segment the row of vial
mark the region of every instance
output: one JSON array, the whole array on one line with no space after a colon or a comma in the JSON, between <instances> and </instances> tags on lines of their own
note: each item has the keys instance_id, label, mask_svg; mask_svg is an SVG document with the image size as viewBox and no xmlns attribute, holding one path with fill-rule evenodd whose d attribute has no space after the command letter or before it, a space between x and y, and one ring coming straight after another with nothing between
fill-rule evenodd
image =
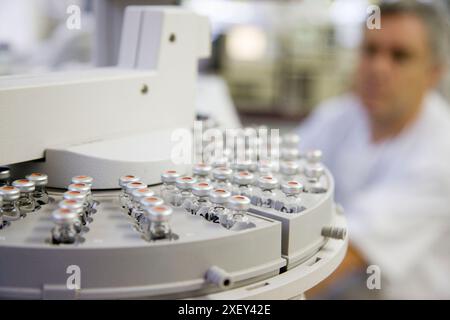
<instances>
[{"instance_id":1,"label":"row of vial","mask_svg":"<svg viewBox=\"0 0 450 320\"><path fill-rule=\"evenodd\" d=\"M290 181L296 181L301 182L304 187L304 191L310 193L323 193L327 191L327 182L324 176L325 169L321 163L322 154L320 150L313 150L308 152L300 158L296 157L282 160L278 163L270 160L262 160L258 161L250 160L235 161L230 165L230 160L225 157L213 159L209 165L203 164L195 165L193 169L193 175L199 180L217 181L222 180L230 184L234 182L238 183L239 179L231 175L237 172L246 171L252 173L254 178L252 183L256 183L257 178L264 176L271 176L277 179L281 184ZM295 150L298 155L298 150L292 148L292 154ZM221 171L216 168L227 168Z\"/></svg>"},{"instance_id":2,"label":"row of vial","mask_svg":"<svg viewBox=\"0 0 450 320\"><path fill-rule=\"evenodd\" d=\"M40 173L34 173L27 175L25 179L16 180L11 182L10 178L11 178L10 170L5 167L0 167L0 229L1 229L9 225L11 221L15 221L25 217L29 213L39 210L41 206L47 204L49 201L49 197L46 188L48 181L47 175Z\"/></svg>"},{"instance_id":3,"label":"row of vial","mask_svg":"<svg viewBox=\"0 0 450 320\"><path fill-rule=\"evenodd\" d=\"M163 185L157 195L135 176L130 175L119 178L119 182L122 192L119 197L122 208L135 220L136 228L141 231L146 239L153 240L171 238L172 233L170 225L170 221L173 211L172 207L181 207L192 214L201 216L209 221L220 224L228 229L232 228L237 223L244 227L248 222L247 213L250 203L250 199L244 196L233 196L229 191L222 189L214 189L210 183L204 182L198 182L192 177L181 177L176 171L170 170L162 174Z\"/></svg>"},{"instance_id":4,"label":"row of vial","mask_svg":"<svg viewBox=\"0 0 450 320\"><path fill-rule=\"evenodd\" d=\"M63 195L63 199L58 204L58 208L52 212L52 217L55 224L51 232L53 244L72 244L78 242L82 239L82 234L89 231L88 225L93 221L92 217L96 212L96 207L98 202L94 200L92 193L92 187L94 180L92 177L84 175L80 175L72 178L71 183Z\"/></svg>"}]
</instances>

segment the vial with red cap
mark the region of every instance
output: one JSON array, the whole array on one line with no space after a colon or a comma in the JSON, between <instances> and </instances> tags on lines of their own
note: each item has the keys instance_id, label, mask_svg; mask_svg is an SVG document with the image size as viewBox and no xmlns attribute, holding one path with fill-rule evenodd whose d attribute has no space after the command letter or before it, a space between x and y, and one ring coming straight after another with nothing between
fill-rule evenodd
<instances>
[{"instance_id":1,"label":"vial with red cap","mask_svg":"<svg viewBox=\"0 0 450 320\"><path fill-rule=\"evenodd\" d=\"M152 240L170 239L172 233L170 224L170 220L173 212L173 210L170 206L164 205L159 205L157 206L151 207L146 210L147 219L150 223L150 226L148 230L148 234L146 235L147 239Z\"/></svg>"},{"instance_id":2,"label":"vial with red cap","mask_svg":"<svg viewBox=\"0 0 450 320\"><path fill-rule=\"evenodd\" d=\"M176 179L176 186L179 191L174 197L173 206L178 207L182 207L189 211L192 206L192 202L194 197L192 193L192 189L193 185L197 182L196 179L190 176L183 176Z\"/></svg>"},{"instance_id":3,"label":"vial with red cap","mask_svg":"<svg viewBox=\"0 0 450 320\"><path fill-rule=\"evenodd\" d=\"M120 206L124 209L125 209L129 198L128 194L126 192L126 186L128 183L135 182L140 182L140 178L136 176L132 175L126 175L119 178L119 185L121 189L121 191L119 195L119 200Z\"/></svg>"},{"instance_id":4,"label":"vial with red cap","mask_svg":"<svg viewBox=\"0 0 450 320\"><path fill-rule=\"evenodd\" d=\"M72 178L71 182L73 183L71 184L84 184L89 187L89 189L86 194L86 201L90 208L93 209L97 203L93 198L92 189L92 185L93 187L94 180L92 177L85 175L80 175Z\"/></svg>"},{"instance_id":5,"label":"vial with red cap","mask_svg":"<svg viewBox=\"0 0 450 320\"><path fill-rule=\"evenodd\" d=\"M209 165L204 163L198 163L192 168L193 176L198 182L210 182L210 175L212 170L212 166Z\"/></svg>"},{"instance_id":6,"label":"vial with red cap","mask_svg":"<svg viewBox=\"0 0 450 320\"><path fill-rule=\"evenodd\" d=\"M282 202L281 208L279 210L286 213L299 213L302 209L301 200L300 196L303 191L303 186L300 182L296 181L289 181L282 184L281 189L284 195Z\"/></svg>"},{"instance_id":7,"label":"vial with red cap","mask_svg":"<svg viewBox=\"0 0 450 320\"><path fill-rule=\"evenodd\" d=\"M80 204L81 206L81 210L79 210L80 221L82 225L87 225L91 222L89 218L88 214L86 210L86 195L83 193L79 191L68 191L63 194L63 200L74 201ZM65 204L70 204L70 202L68 203Z\"/></svg>"},{"instance_id":8,"label":"vial with red cap","mask_svg":"<svg viewBox=\"0 0 450 320\"><path fill-rule=\"evenodd\" d=\"M165 203L169 204L174 205L176 197L177 199L180 192L180 191L176 186L176 181L181 175L175 170L165 170L161 175L161 180L163 184L162 185L160 191L160 195L164 201Z\"/></svg>"},{"instance_id":9,"label":"vial with red cap","mask_svg":"<svg viewBox=\"0 0 450 320\"><path fill-rule=\"evenodd\" d=\"M48 177L46 174L40 173L32 173L28 175L25 178L35 183L35 189L33 193L33 196L37 204L37 205L41 206L49 203L49 196L46 187L48 183Z\"/></svg>"},{"instance_id":10,"label":"vial with red cap","mask_svg":"<svg viewBox=\"0 0 450 320\"><path fill-rule=\"evenodd\" d=\"M137 220L140 216L144 214L144 212L140 201L144 198L154 196L155 193L151 189L146 187L147 188L141 188L133 190L131 195L132 199L133 207L132 206L131 217L132 217Z\"/></svg>"},{"instance_id":11,"label":"vial with red cap","mask_svg":"<svg viewBox=\"0 0 450 320\"><path fill-rule=\"evenodd\" d=\"M232 184L231 182L233 171L231 168L225 167L217 167L219 168L215 168L212 172L214 180L213 185L214 183L214 188L219 189L225 189L230 191L231 193L232 189Z\"/></svg>"},{"instance_id":12,"label":"vial with red cap","mask_svg":"<svg viewBox=\"0 0 450 320\"><path fill-rule=\"evenodd\" d=\"M275 177L271 176L262 176L257 179L258 191L255 200L257 206L272 208L276 197L275 189L278 187L278 181Z\"/></svg>"},{"instance_id":13,"label":"vial with red cap","mask_svg":"<svg viewBox=\"0 0 450 320\"><path fill-rule=\"evenodd\" d=\"M12 221L16 220L20 218L20 212L18 207L17 202L20 196L20 191L16 188L12 186L2 186L0 189L0 197L2 201L0 208L0 215L2 215L3 225L7 224L6 222Z\"/></svg>"},{"instance_id":14,"label":"vial with red cap","mask_svg":"<svg viewBox=\"0 0 450 320\"><path fill-rule=\"evenodd\" d=\"M26 216L27 213L33 212L36 208L36 203L33 197L33 193L35 190L35 186L34 182L27 179L21 179L13 181L12 186L16 188L20 191L20 196L17 202L18 207L22 218Z\"/></svg>"},{"instance_id":15,"label":"vial with red cap","mask_svg":"<svg viewBox=\"0 0 450 320\"><path fill-rule=\"evenodd\" d=\"M148 229L150 225L150 221L147 218L147 214L146 212L151 208L155 206L159 206L164 204L164 202L162 198L155 196L148 196L150 197L145 197L140 200L141 207L143 213L139 216L136 219L137 223L136 224L137 229L142 232L144 233L148 232Z\"/></svg>"},{"instance_id":16,"label":"vial with red cap","mask_svg":"<svg viewBox=\"0 0 450 320\"><path fill-rule=\"evenodd\" d=\"M84 214L84 210L83 203L79 201L72 199L64 199L58 203L58 207L62 209L67 209L77 214L79 218L74 221L74 227L77 233L80 233L83 229L83 223L81 218ZM84 230L87 231L88 229Z\"/></svg>"},{"instance_id":17,"label":"vial with red cap","mask_svg":"<svg viewBox=\"0 0 450 320\"><path fill-rule=\"evenodd\" d=\"M125 187L125 191L127 195L127 199L124 210L130 217L135 206L135 202L133 199L133 193L135 190L146 189L147 185L142 182L129 182Z\"/></svg>"},{"instance_id":18,"label":"vial with red cap","mask_svg":"<svg viewBox=\"0 0 450 320\"><path fill-rule=\"evenodd\" d=\"M216 189L211 191L209 195L209 200L211 203L211 208L208 213L208 220L216 223L220 223L226 227L226 222L229 211L227 207L227 203L230 197L231 197L231 193L227 190L223 189Z\"/></svg>"},{"instance_id":19,"label":"vial with red cap","mask_svg":"<svg viewBox=\"0 0 450 320\"><path fill-rule=\"evenodd\" d=\"M206 182L200 182L193 185L192 190L194 197L191 208L185 208L192 214L201 216L208 220L209 218L209 212L211 208L211 204L209 200L209 195L213 188L211 184Z\"/></svg>"},{"instance_id":20,"label":"vial with red cap","mask_svg":"<svg viewBox=\"0 0 450 320\"><path fill-rule=\"evenodd\" d=\"M73 244L77 242L77 234L76 225L79 221L79 216L76 212L71 210L67 208L59 208L52 212L52 218L55 225L51 232L53 244Z\"/></svg>"},{"instance_id":21,"label":"vial with red cap","mask_svg":"<svg viewBox=\"0 0 450 320\"><path fill-rule=\"evenodd\" d=\"M235 195L242 195L247 197L250 198L252 197L254 192L252 184L254 183L254 175L248 171L239 171L234 174L233 179L234 186L233 187L233 192L231 192Z\"/></svg>"},{"instance_id":22,"label":"vial with red cap","mask_svg":"<svg viewBox=\"0 0 450 320\"><path fill-rule=\"evenodd\" d=\"M225 220L222 224L228 229L233 228L236 224L243 225L248 224L248 220L247 213L249 209L251 202L249 198L244 196L239 195L235 195L230 197L227 204L228 208L230 211Z\"/></svg>"}]
</instances>

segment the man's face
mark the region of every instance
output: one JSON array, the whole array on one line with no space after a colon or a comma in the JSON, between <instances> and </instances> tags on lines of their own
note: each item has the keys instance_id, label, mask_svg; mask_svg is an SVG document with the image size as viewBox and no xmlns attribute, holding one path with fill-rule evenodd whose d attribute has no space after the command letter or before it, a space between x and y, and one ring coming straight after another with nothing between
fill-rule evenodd
<instances>
[{"instance_id":1,"label":"man's face","mask_svg":"<svg viewBox=\"0 0 450 320\"><path fill-rule=\"evenodd\" d=\"M381 17L382 28L378 30L367 30L362 46L359 65L357 70L356 89L372 120L381 123L388 123L405 117L420 104L425 93L436 81L437 73L433 63L426 26L418 17L408 14Z\"/></svg>"}]
</instances>

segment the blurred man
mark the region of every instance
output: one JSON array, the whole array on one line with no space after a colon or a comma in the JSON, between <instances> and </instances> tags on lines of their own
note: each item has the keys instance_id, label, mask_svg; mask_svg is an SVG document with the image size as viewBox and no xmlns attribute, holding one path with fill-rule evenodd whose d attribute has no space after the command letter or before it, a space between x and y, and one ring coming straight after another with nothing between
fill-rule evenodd
<instances>
[{"instance_id":1,"label":"blurred man","mask_svg":"<svg viewBox=\"0 0 450 320\"><path fill-rule=\"evenodd\" d=\"M444 73L448 51L447 22L441 11L428 4L411 1L381 3L381 30L365 30L353 92L323 103L299 129L302 149L318 148L323 150L325 163L333 173L336 183L336 200L344 206L349 223L350 245L348 254L342 266L330 281L348 276L351 271L359 269L365 271L368 265L377 265L381 272L381 292L383 298L450 298L450 108L441 96L434 90Z\"/></svg>"}]
</instances>

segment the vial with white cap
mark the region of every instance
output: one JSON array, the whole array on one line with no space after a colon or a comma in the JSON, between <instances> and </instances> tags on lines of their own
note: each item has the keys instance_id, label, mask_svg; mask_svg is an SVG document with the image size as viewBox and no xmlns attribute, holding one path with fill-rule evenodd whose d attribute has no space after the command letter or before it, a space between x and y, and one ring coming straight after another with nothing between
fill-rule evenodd
<instances>
[{"instance_id":1,"label":"vial with white cap","mask_svg":"<svg viewBox=\"0 0 450 320\"><path fill-rule=\"evenodd\" d=\"M135 201L133 201L133 193L135 190L146 189L147 185L142 182L137 181L139 182L132 182L128 183L125 187L125 191L128 196L127 201L125 205L125 212L130 216L135 205Z\"/></svg>"},{"instance_id":2,"label":"vial with white cap","mask_svg":"<svg viewBox=\"0 0 450 320\"><path fill-rule=\"evenodd\" d=\"M215 189L225 189L230 191L231 192L233 187L230 181L231 181L232 177L233 171L231 168L225 167L220 167L213 169L212 173L214 180L213 185Z\"/></svg>"},{"instance_id":3,"label":"vial with white cap","mask_svg":"<svg viewBox=\"0 0 450 320\"><path fill-rule=\"evenodd\" d=\"M255 205L263 207L272 208L274 204L276 197L275 190L278 186L278 181L275 177L271 176L262 176L258 179L257 184L259 189L255 198Z\"/></svg>"},{"instance_id":4,"label":"vial with white cap","mask_svg":"<svg viewBox=\"0 0 450 320\"><path fill-rule=\"evenodd\" d=\"M131 214L132 217L137 220L140 216L144 214L144 212L140 202L143 198L150 197L154 196L155 193L149 188L139 188L141 189L137 189L133 190L131 195L132 197L133 206Z\"/></svg>"},{"instance_id":5,"label":"vial with white cap","mask_svg":"<svg viewBox=\"0 0 450 320\"><path fill-rule=\"evenodd\" d=\"M216 223L220 223L226 226L226 222L229 211L227 207L227 202L231 196L230 192L224 189L216 189L211 191L209 195L209 200L211 203L211 208L208 216L208 220Z\"/></svg>"},{"instance_id":6,"label":"vial with white cap","mask_svg":"<svg viewBox=\"0 0 450 320\"><path fill-rule=\"evenodd\" d=\"M182 176L175 170L165 170L161 175L161 180L163 184L161 187L160 191L160 195L163 199L165 203L172 204L172 206L175 202L175 198L178 198L178 196L180 192L178 188L176 186L176 180Z\"/></svg>"},{"instance_id":7,"label":"vial with white cap","mask_svg":"<svg viewBox=\"0 0 450 320\"><path fill-rule=\"evenodd\" d=\"M20 190L20 196L17 202L22 218L26 216L27 213L33 212L36 208L36 203L33 197L33 193L35 190L35 186L34 182L27 179L22 179L16 180L11 185L15 187Z\"/></svg>"},{"instance_id":8,"label":"vial with white cap","mask_svg":"<svg viewBox=\"0 0 450 320\"><path fill-rule=\"evenodd\" d=\"M124 209L126 208L129 197L127 193L126 192L126 186L128 183L135 182L140 182L140 178L133 175L127 175L119 178L119 185L121 189L121 193L119 195L119 200L120 206Z\"/></svg>"},{"instance_id":9,"label":"vial with white cap","mask_svg":"<svg viewBox=\"0 0 450 320\"><path fill-rule=\"evenodd\" d=\"M284 195L282 203L279 210L286 213L299 213L302 209L300 194L301 194L303 190L303 186L300 182L296 181L289 181L282 184L281 189Z\"/></svg>"},{"instance_id":10,"label":"vial with white cap","mask_svg":"<svg viewBox=\"0 0 450 320\"><path fill-rule=\"evenodd\" d=\"M82 224L83 225L87 225L91 222L88 216L86 209L86 194L83 193L79 191L66 191L63 195L63 200L75 201L81 204L81 208L82 208L81 212L79 212L80 220Z\"/></svg>"},{"instance_id":11,"label":"vial with white cap","mask_svg":"<svg viewBox=\"0 0 450 320\"><path fill-rule=\"evenodd\" d=\"M254 192L252 184L254 183L254 175L248 171L238 171L240 172L236 172L233 176L233 181L234 185L232 194L237 195L242 195L250 198L253 196L253 192Z\"/></svg>"},{"instance_id":12,"label":"vial with white cap","mask_svg":"<svg viewBox=\"0 0 450 320\"><path fill-rule=\"evenodd\" d=\"M49 196L46 187L48 183L48 177L46 174L40 173L32 173L28 175L27 174L26 179L27 179L34 182L35 186L35 191L33 192L33 196L38 206L48 204L49 200Z\"/></svg>"},{"instance_id":13,"label":"vial with white cap","mask_svg":"<svg viewBox=\"0 0 450 320\"><path fill-rule=\"evenodd\" d=\"M52 236L52 244L73 244L77 242L77 234L76 225L79 221L79 217L77 213L69 209L65 208L59 208L52 212L52 218L55 225L51 232Z\"/></svg>"},{"instance_id":14,"label":"vial with white cap","mask_svg":"<svg viewBox=\"0 0 450 320\"><path fill-rule=\"evenodd\" d=\"M210 182L210 175L212 170L212 166L209 165L204 163L199 163L195 165L194 166L192 171L193 173L193 177L197 179L198 182L204 181L206 182Z\"/></svg>"},{"instance_id":15,"label":"vial with white cap","mask_svg":"<svg viewBox=\"0 0 450 320\"><path fill-rule=\"evenodd\" d=\"M84 216L84 207L82 202L72 199L64 199L58 203L58 207L62 209L66 209L77 214L78 218L78 219L74 220L73 225L73 226L77 233L80 233L83 229L83 225L82 216ZM89 229L84 230L86 231Z\"/></svg>"},{"instance_id":16,"label":"vial with white cap","mask_svg":"<svg viewBox=\"0 0 450 320\"><path fill-rule=\"evenodd\" d=\"M192 206L192 202L194 197L192 193L192 189L193 185L197 182L196 179L190 176L184 176L176 179L176 186L179 191L179 193L175 194L174 199L172 205L176 207L182 207L186 209L191 207Z\"/></svg>"},{"instance_id":17,"label":"vial with white cap","mask_svg":"<svg viewBox=\"0 0 450 320\"><path fill-rule=\"evenodd\" d=\"M150 224L146 238L150 240L170 239L172 234L170 225L170 221L173 211L171 207L166 205L158 205L150 208L146 208L146 215L148 220Z\"/></svg>"},{"instance_id":18,"label":"vial with white cap","mask_svg":"<svg viewBox=\"0 0 450 320\"><path fill-rule=\"evenodd\" d=\"M89 190L86 195L86 200L90 208L94 208L94 207L97 203L94 201L92 193L92 188L94 180L92 177L85 175L80 175L72 178L71 183L74 184L84 184L88 186L89 186Z\"/></svg>"},{"instance_id":19,"label":"vial with white cap","mask_svg":"<svg viewBox=\"0 0 450 320\"><path fill-rule=\"evenodd\" d=\"M213 188L211 184L206 182L200 182L195 184L194 184L192 188L192 192L194 196L194 198L192 202L192 206L189 208L184 208L189 212L194 215L198 215L203 217L209 221L209 212L211 209L211 204L209 200L209 195Z\"/></svg>"},{"instance_id":20,"label":"vial with white cap","mask_svg":"<svg viewBox=\"0 0 450 320\"><path fill-rule=\"evenodd\" d=\"M0 211L3 216L3 221L12 221L16 220L20 218L20 211L17 202L20 196L20 190L12 186L2 186L0 189L0 196L2 199L2 203L0 209Z\"/></svg>"},{"instance_id":21,"label":"vial with white cap","mask_svg":"<svg viewBox=\"0 0 450 320\"><path fill-rule=\"evenodd\" d=\"M7 167L0 167L0 187L7 185L9 185L10 181L11 174L10 173L10 169Z\"/></svg>"},{"instance_id":22,"label":"vial with white cap","mask_svg":"<svg viewBox=\"0 0 450 320\"><path fill-rule=\"evenodd\" d=\"M229 198L227 205L230 212L226 217L226 219L222 225L229 229L238 224L247 224L248 222L247 212L250 206L251 202L249 198L244 196L236 195Z\"/></svg>"}]
</instances>

